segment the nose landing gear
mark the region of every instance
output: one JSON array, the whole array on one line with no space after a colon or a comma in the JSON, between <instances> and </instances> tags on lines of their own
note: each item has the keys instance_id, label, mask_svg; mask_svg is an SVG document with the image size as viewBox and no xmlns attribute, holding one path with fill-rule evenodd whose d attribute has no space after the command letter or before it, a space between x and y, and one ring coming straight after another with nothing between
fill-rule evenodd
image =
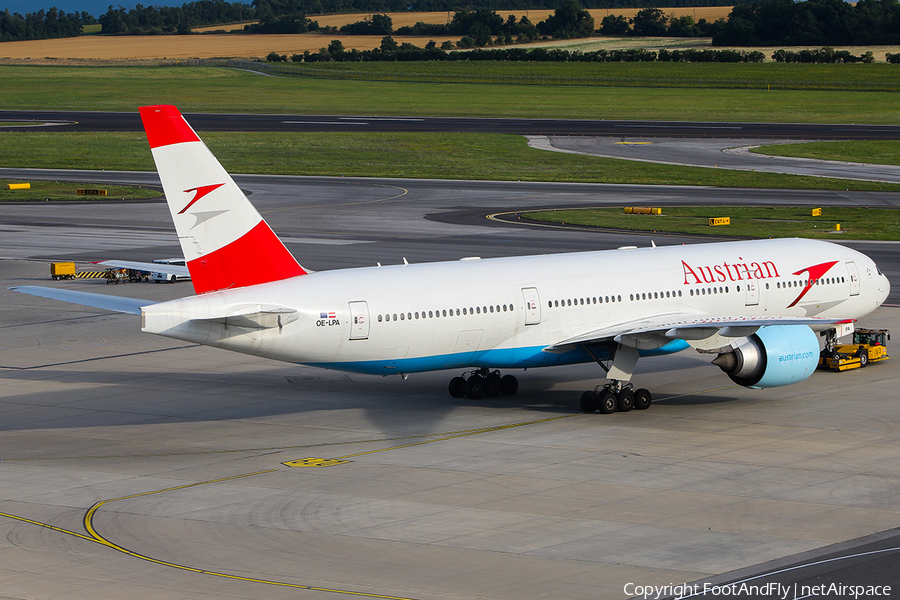
<instances>
[{"instance_id":1,"label":"nose landing gear","mask_svg":"<svg viewBox=\"0 0 900 600\"><path fill-rule=\"evenodd\" d=\"M514 395L518 390L518 379L511 375L502 376L498 370L491 371L487 368L482 368L451 379L448 388L450 395L455 398L467 397L474 400L483 397L495 397L501 395Z\"/></svg>"}]
</instances>

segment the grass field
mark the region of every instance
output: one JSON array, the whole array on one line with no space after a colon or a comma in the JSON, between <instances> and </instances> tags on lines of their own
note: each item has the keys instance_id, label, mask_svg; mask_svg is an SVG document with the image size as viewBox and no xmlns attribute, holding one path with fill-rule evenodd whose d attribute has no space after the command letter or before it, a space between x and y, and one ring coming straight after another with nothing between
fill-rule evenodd
<instances>
[{"instance_id":1,"label":"grass field","mask_svg":"<svg viewBox=\"0 0 900 600\"><path fill-rule=\"evenodd\" d=\"M756 153L777 156L785 156L866 163L894 165L900 165L900 140L878 140L874 141L821 142L765 146L750 150Z\"/></svg>"},{"instance_id":2,"label":"grass field","mask_svg":"<svg viewBox=\"0 0 900 600\"><path fill-rule=\"evenodd\" d=\"M9 202L40 201L85 201L96 202L106 200L127 200L153 198L161 195L161 191L149 188L117 186L103 184L79 183L64 183L45 181L0 180L0 203ZM94 188L107 190L107 196L86 196L77 194L77 188ZM30 183L32 188L25 190L7 190L7 183Z\"/></svg>"},{"instance_id":3,"label":"grass field","mask_svg":"<svg viewBox=\"0 0 900 600\"><path fill-rule=\"evenodd\" d=\"M877 84L900 85L900 68L890 64L874 64L730 63L674 63L660 62L638 63L589 63L569 62L563 63L486 61L472 62L458 61L446 62L434 61L430 62L383 62L363 63L343 62L290 65L299 69L330 70L340 72L362 72L382 74L410 74L429 75L438 80L455 76L566 78L602 81L606 79L667 80L685 80L721 86L743 86L749 83L762 90L806 83L812 88L831 82L848 87Z\"/></svg>"},{"instance_id":4,"label":"grass field","mask_svg":"<svg viewBox=\"0 0 900 600\"><path fill-rule=\"evenodd\" d=\"M176 104L183 112L244 112L359 115L524 117L559 118L840 123L900 123L897 92L776 91L750 90L519 85L437 84L381 81L355 81L270 77L232 69L208 67L87 67L1 66L0 71L0 109L37 109L134 111L140 106L153 103ZM491 68L476 64L472 68Z\"/></svg>"},{"instance_id":5,"label":"grass field","mask_svg":"<svg viewBox=\"0 0 900 600\"><path fill-rule=\"evenodd\" d=\"M521 216L539 221L574 225L668 233L681 233L703 235L719 235L745 238L794 237L832 239L900 240L900 211L885 209L873 209L854 207L824 207L822 216L812 217L810 207L774 207L732 206L728 207L664 207L662 215L626 215L621 208L548 211L526 213ZM731 225L710 227L708 223L711 217L731 217ZM840 224L844 233L836 233L836 224Z\"/></svg>"},{"instance_id":6,"label":"grass field","mask_svg":"<svg viewBox=\"0 0 900 600\"><path fill-rule=\"evenodd\" d=\"M514 135L443 133L200 133L210 148L229 172L243 173L420 178L593 182L742 187L900 191L900 185L665 165L539 151L528 147L523 137ZM143 133L7 133L0 133L0 167L67 168L152 171L154 167Z\"/></svg>"}]
</instances>

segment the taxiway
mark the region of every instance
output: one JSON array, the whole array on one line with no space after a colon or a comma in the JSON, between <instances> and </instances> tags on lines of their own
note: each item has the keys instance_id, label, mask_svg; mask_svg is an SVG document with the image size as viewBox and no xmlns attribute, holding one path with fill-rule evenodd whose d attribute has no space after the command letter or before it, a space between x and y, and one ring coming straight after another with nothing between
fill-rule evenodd
<instances>
[{"instance_id":1,"label":"taxiway","mask_svg":"<svg viewBox=\"0 0 900 600\"><path fill-rule=\"evenodd\" d=\"M400 598L625 598L625 585L734 580L765 575L787 584L815 573L785 567L878 550L871 560L847 559L845 577L898 586L898 575L883 565L900 555L892 529L900 526L900 408L894 400L900 377L895 360L846 373L819 373L802 384L765 391L738 388L696 352L642 360L635 380L659 393L651 410L604 416L578 414L578 397L603 374L589 365L523 372L518 395L509 399L453 400L446 392L447 373L382 378L276 363L141 334L135 318L14 294L8 286L39 284L158 300L191 294L190 283L108 286L96 281L50 282L48 260L148 259L175 256L180 251L163 202L75 203L6 205L0 236L0 379L0 595L12 598L320 598L359 594ZM542 228L488 221L485 215L502 210L632 203L734 202L897 205L893 194L477 182L450 182L244 176L235 178L303 265L313 269L437 260L607 248L627 244L692 243L693 238ZM900 281L896 244L845 242L875 257L895 283ZM859 324L900 330L899 308L884 307ZM153 174L103 172L79 175L152 185Z\"/></svg>"}]
</instances>

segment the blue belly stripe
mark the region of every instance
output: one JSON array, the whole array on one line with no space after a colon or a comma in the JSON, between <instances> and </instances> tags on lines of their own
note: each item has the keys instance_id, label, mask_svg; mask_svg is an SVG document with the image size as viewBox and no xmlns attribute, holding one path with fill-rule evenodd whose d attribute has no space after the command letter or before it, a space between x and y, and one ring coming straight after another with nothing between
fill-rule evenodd
<instances>
[{"instance_id":1,"label":"blue belly stripe","mask_svg":"<svg viewBox=\"0 0 900 600\"><path fill-rule=\"evenodd\" d=\"M522 348L492 349L474 353L467 352L466 362L458 364L454 358L459 354L449 354L398 359L312 363L305 363L309 365L329 369L368 374L386 375L401 373L412 373L451 369L487 367L491 368L520 369L594 362L594 358L580 346L570 351L557 354L542 351L545 346L535 346ZM690 347L684 340L674 340L661 348L640 352L641 357L672 354ZM598 347L591 349L597 357L603 359L610 358L604 347ZM448 363L456 365L452 367L444 366Z\"/></svg>"}]
</instances>

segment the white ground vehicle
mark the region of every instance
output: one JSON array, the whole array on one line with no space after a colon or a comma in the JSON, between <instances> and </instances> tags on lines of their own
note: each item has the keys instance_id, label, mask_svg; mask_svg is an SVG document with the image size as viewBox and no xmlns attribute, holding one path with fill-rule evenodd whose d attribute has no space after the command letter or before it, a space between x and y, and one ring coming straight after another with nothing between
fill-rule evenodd
<instances>
[{"instance_id":1,"label":"white ground vehicle","mask_svg":"<svg viewBox=\"0 0 900 600\"><path fill-rule=\"evenodd\" d=\"M177 281L191 280L190 275L182 273L182 269L177 272L157 271L151 272L150 279L153 283L166 282L173 283ZM173 258L169 259L157 259L152 262L158 264L171 265L185 267L186 263L184 258Z\"/></svg>"}]
</instances>

